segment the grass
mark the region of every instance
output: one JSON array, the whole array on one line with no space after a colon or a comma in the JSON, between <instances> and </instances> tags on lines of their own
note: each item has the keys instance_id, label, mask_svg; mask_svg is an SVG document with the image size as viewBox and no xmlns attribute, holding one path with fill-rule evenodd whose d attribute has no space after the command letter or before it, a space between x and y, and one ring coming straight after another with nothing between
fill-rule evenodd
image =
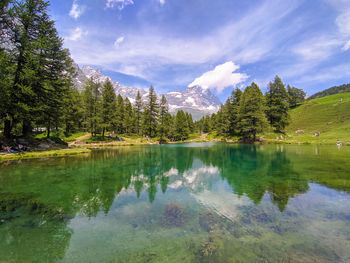
<instances>
[{"instance_id":1,"label":"grass","mask_svg":"<svg viewBox=\"0 0 350 263\"><path fill-rule=\"evenodd\" d=\"M26 159L35 158L56 157L60 157L64 156L90 153L90 149L78 148L69 148L67 149L51 150L47 151L31 152L20 153L14 154L0 154L0 162L11 160Z\"/></svg>"},{"instance_id":2,"label":"grass","mask_svg":"<svg viewBox=\"0 0 350 263\"><path fill-rule=\"evenodd\" d=\"M70 136L65 136L64 132L62 131L53 131L51 134L50 138L60 138L64 141L66 142L70 142L74 141L78 138L83 136L87 133L83 132L79 132L68 135ZM47 133L45 132L41 133L36 134L35 138L40 139L44 139L47 137Z\"/></svg>"},{"instance_id":3,"label":"grass","mask_svg":"<svg viewBox=\"0 0 350 263\"><path fill-rule=\"evenodd\" d=\"M287 136L284 141L286 143L321 144L336 144L339 139L344 145L350 145L350 93L342 93L306 101L300 106L292 110L291 111L291 122L286 130ZM263 137L273 142L277 142L282 140L276 138L281 136L280 134L270 133L265 133ZM313 134L317 132L321 135L317 137ZM296 133L298 130L303 132Z\"/></svg>"}]
</instances>

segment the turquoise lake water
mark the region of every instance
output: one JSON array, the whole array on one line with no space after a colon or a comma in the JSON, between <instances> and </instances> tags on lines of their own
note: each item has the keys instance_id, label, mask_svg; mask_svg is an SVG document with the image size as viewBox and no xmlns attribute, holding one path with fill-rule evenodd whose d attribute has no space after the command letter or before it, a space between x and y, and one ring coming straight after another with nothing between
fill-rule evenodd
<instances>
[{"instance_id":1,"label":"turquoise lake water","mask_svg":"<svg viewBox=\"0 0 350 263\"><path fill-rule=\"evenodd\" d=\"M350 262L350 147L339 148L335 146L247 145L216 143L197 143L93 150L91 154L71 157L16 161L0 164L0 262Z\"/></svg>"}]
</instances>

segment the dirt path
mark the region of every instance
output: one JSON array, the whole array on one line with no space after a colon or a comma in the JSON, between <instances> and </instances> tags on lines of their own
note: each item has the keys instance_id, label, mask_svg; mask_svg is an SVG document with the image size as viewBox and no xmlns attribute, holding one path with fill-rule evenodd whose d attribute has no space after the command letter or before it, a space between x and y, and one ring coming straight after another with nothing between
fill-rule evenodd
<instances>
[{"instance_id":1,"label":"dirt path","mask_svg":"<svg viewBox=\"0 0 350 263\"><path fill-rule=\"evenodd\" d=\"M206 133L205 133L201 135L200 139L202 140L206 140L206 138L208 134Z\"/></svg>"},{"instance_id":2,"label":"dirt path","mask_svg":"<svg viewBox=\"0 0 350 263\"><path fill-rule=\"evenodd\" d=\"M86 133L86 134L75 139L76 140L71 142L70 141L69 146L73 145L78 142L82 141L86 139L89 139L91 137L90 133Z\"/></svg>"}]
</instances>

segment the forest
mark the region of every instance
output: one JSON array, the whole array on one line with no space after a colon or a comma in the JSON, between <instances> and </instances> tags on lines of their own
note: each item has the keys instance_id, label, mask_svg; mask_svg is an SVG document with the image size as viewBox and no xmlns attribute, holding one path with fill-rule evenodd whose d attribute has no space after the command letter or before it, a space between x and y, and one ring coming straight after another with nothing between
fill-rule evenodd
<instances>
[{"instance_id":1,"label":"forest","mask_svg":"<svg viewBox=\"0 0 350 263\"><path fill-rule=\"evenodd\" d=\"M190 114L181 110L171 115L165 96L157 98L154 88L150 87L147 101L143 101L139 93L134 104L119 94L115 94L112 83L108 81L101 84L89 79L81 92L76 88L72 80L75 74L69 52L64 46L64 40L59 35L55 27L55 23L48 14L49 3L42 0L26 0L24 1L4 1L0 7L0 31L1 35L0 50L0 126L2 140L6 142L18 137L28 137L39 131L45 131L47 137L51 136L53 131L62 131L66 135L81 131L90 132L92 136L113 137L120 135L134 135L159 139L161 143L172 141L184 141L193 133L206 133L216 131L217 135L228 137L236 136L245 141L255 141L258 134L270 129L281 133L289 123L289 109L294 108L305 99L305 92L297 88L285 85L278 76L268 85L265 96L257 84L253 83L242 91L236 88L217 113L195 122Z\"/></svg>"}]
</instances>

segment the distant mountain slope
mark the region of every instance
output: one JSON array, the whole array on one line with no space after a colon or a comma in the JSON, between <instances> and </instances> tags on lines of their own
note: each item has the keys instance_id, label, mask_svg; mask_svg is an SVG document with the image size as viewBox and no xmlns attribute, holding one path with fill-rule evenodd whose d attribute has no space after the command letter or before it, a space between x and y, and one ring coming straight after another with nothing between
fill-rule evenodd
<instances>
[{"instance_id":1,"label":"distant mountain slope","mask_svg":"<svg viewBox=\"0 0 350 263\"><path fill-rule=\"evenodd\" d=\"M342 84L344 85L336 86L332 87L323 91L317 93L309 97L308 99L312 99L319 98L323 97L340 93L350 92L350 84Z\"/></svg>"},{"instance_id":2,"label":"distant mountain slope","mask_svg":"<svg viewBox=\"0 0 350 263\"><path fill-rule=\"evenodd\" d=\"M336 143L337 140L341 140L344 144L346 142L350 144L350 93L342 93L333 95L306 101L306 102L291 111L291 123L287 128L288 134L294 137L303 136L308 140L313 141ZM320 132L320 136L315 138L314 134L316 132ZM299 130L299 133L295 132Z\"/></svg>"},{"instance_id":3,"label":"distant mountain slope","mask_svg":"<svg viewBox=\"0 0 350 263\"><path fill-rule=\"evenodd\" d=\"M187 87L183 92L179 91L175 91L164 94L169 104L169 110L171 113L175 113L179 110L183 110L192 114L194 119L197 120L208 114L216 113L219 109L221 104L220 100L208 89L205 89L199 86L194 86L192 87ZM74 82L80 91L83 89L84 84L88 78L92 77L94 81L102 84L108 79L112 82L116 94L120 94L123 98L128 97L132 104L134 102L138 91L141 94L143 101L147 101L148 91L134 87L122 86L118 81L112 81L110 77L103 75L102 71L89 66L84 66L80 67L76 64L73 64L77 73ZM157 95L160 100L161 94L157 94Z\"/></svg>"}]
</instances>

